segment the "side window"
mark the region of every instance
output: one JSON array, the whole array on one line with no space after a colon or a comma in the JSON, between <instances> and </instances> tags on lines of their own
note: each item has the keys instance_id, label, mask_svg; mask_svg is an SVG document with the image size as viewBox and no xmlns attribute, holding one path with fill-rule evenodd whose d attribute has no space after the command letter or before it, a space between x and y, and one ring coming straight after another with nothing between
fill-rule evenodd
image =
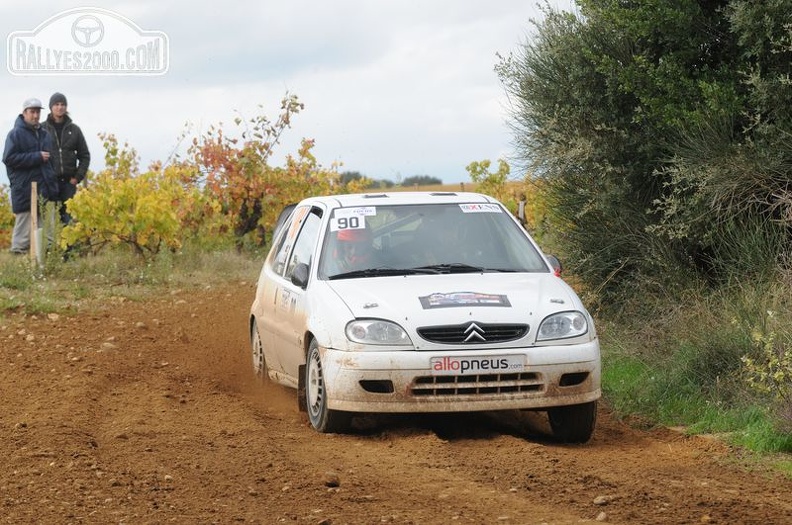
<instances>
[{"instance_id":1,"label":"side window","mask_svg":"<svg viewBox=\"0 0 792 525\"><path fill-rule=\"evenodd\" d=\"M304 263L310 266L317 243L319 235L321 220L317 210L313 210L307 216L294 245L294 248L290 257L285 274L285 278L290 278L295 267L300 263Z\"/></svg>"},{"instance_id":2,"label":"side window","mask_svg":"<svg viewBox=\"0 0 792 525\"><path fill-rule=\"evenodd\" d=\"M300 207L295 209L286 225L284 225L284 231L277 243L277 247L273 252L273 256L271 263L274 272L282 276L286 267L287 258L291 249L294 244L301 225L309 210L309 207Z\"/></svg>"}]
</instances>

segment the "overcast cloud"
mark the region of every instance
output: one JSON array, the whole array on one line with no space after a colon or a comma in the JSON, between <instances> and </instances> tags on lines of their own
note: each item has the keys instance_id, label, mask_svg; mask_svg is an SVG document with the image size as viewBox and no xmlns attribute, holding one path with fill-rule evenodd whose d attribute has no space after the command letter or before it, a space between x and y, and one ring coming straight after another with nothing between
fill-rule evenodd
<instances>
[{"instance_id":1,"label":"overcast cloud","mask_svg":"<svg viewBox=\"0 0 792 525\"><path fill-rule=\"evenodd\" d=\"M178 140L188 123L195 133L221 122L228 132L236 115L249 118L261 111L274 120L285 92L297 95L306 108L296 117L277 154L293 153L302 137L316 139L315 153L321 165L342 162L341 171L358 171L372 178L394 180L415 175L431 175L449 183L469 180L464 167L473 160L506 158L512 153L504 91L493 70L499 54L506 55L532 34L531 20L543 16L536 2L520 0L383 0L177 1L142 1L133 2L94 2L93 6L117 13L143 30L165 32L169 43L169 70L160 76L74 76L12 75L5 66L0 74L0 131L5 138L27 97L36 96L46 105L51 94L58 90L68 97L70 114L86 135L93 157L91 169L102 169L104 152L97 134L112 133L138 151L142 166L186 152ZM0 26L4 35L33 30L58 13L84 5L69 2L45 1L32 4L4 4L0 9ZM551 7L572 10L572 0L551 0ZM0 183L7 183L5 170L0 168Z\"/></svg>"}]
</instances>

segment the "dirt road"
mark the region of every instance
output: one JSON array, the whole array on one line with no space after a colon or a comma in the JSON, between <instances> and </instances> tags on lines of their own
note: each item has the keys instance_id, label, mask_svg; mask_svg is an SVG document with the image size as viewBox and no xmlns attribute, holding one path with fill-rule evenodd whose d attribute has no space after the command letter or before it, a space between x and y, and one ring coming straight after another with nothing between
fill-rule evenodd
<instances>
[{"instance_id":1,"label":"dirt road","mask_svg":"<svg viewBox=\"0 0 792 525\"><path fill-rule=\"evenodd\" d=\"M602 410L593 441L583 446L560 445L548 437L544 415L521 413L360 419L355 435L320 435L313 431L297 408L295 392L257 381L252 376L245 322L253 292L253 283L239 283L198 292L176 291L157 300L140 303L118 300L99 313L32 317L12 315L0 321L0 444L0 523L89 524L233 524L562 524L602 522L624 524L792 524L792 481L758 468L748 470L736 460L737 453L714 440L687 437L669 430L644 432L629 428Z\"/></svg>"}]
</instances>

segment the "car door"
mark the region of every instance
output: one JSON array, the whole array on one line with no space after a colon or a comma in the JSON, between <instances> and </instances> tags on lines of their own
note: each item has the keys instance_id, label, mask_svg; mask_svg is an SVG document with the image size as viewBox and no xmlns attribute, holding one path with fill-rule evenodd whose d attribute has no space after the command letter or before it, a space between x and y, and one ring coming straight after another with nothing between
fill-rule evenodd
<instances>
[{"instance_id":1,"label":"car door","mask_svg":"<svg viewBox=\"0 0 792 525\"><path fill-rule=\"evenodd\" d=\"M258 299L259 311L256 317L263 345L264 355L269 373L282 378L284 369L282 363L282 348L275 343L284 339L280 333L283 329L282 308L282 296L280 292L283 282L288 260L303 222L309 211L310 206L303 206L295 209L281 227L286 229L282 235L276 236L274 240L276 244L271 251L265 264L261 280L261 291Z\"/></svg>"},{"instance_id":2,"label":"car door","mask_svg":"<svg viewBox=\"0 0 792 525\"><path fill-rule=\"evenodd\" d=\"M310 285L305 289L292 283L292 275L298 264L305 263L310 268L317 259L316 253L321 226L321 210L313 208L305 214L291 249L288 253L274 299L275 315L279 322L277 327L273 327L274 345L279 357L280 371L284 374L287 381L297 381L299 365L303 364L305 359L304 351L307 313L305 309L306 295L310 289Z\"/></svg>"}]
</instances>

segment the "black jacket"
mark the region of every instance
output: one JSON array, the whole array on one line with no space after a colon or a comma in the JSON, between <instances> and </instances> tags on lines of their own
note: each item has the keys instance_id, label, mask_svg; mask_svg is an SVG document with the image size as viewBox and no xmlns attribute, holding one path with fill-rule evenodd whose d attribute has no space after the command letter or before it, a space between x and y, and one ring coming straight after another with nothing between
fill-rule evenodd
<instances>
[{"instance_id":1,"label":"black jacket","mask_svg":"<svg viewBox=\"0 0 792 525\"><path fill-rule=\"evenodd\" d=\"M61 137L56 132L54 120L51 113L44 123L53 139L52 165L59 182L68 182L72 177L76 178L78 183L84 179L90 162L90 155L85 138L80 128L66 115Z\"/></svg>"},{"instance_id":2,"label":"black jacket","mask_svg":"<svg viewBox=\"0 0 792 525\"><path fill-rule=\"evenodd\" d=\"M58 184L51 163L42 161L41 151L50 151L52 160L52 139L44 126L34 128L28 125L21 114L16 119L14 127L7 135L2 159L6 167L11 190L12 212L16 213L31 212L31 182L36 181L38 185L38 193L45 199L56 199L58 194Z\"/></svg>"}]
</instances>

